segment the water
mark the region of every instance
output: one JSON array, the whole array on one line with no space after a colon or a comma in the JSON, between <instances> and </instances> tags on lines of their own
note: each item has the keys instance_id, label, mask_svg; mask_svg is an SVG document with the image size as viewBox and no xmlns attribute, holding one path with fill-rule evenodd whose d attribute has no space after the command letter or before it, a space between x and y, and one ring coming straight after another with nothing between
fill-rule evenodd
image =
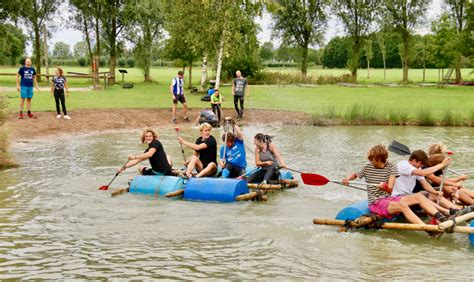
<instances>
[{"instance_id":1,"label":"water","mask_svg":"<svg viewBox=\"0 0 474 282\"><path fill-rule=\"evenodd\" d=\"M465 234L449 234L436 241L422 232L398 231L358 231L338 234L336 227L312 225L313 218L333 218L342 207L366 197L364 192L332 184L319 187L302 185L295 189L270 195L266 203L249 202L226 204L205 203L157 199L141 195L127 194L112 198L109 191L98 191L98 187L108 184L129 153L135 154L145 149L139 142L139 131L120 132L48 138L16 142L11 149L21 168L0 172L0 279L194 279L303 279L325 278L342 279L473 279L474 250ZM426 148L428 144L440 140L456 153L451 167L460 170L473 170L474 128L366 127L293 127L262 126L244 128L249 163L253 163L252 136L261 131L272 134L288 165L293 168L320 174L333 179L340 179L363 165L368 148L377 143L387 144L394 138L413 149ZM160 139L178 167L183 157L172 129L160 131ZM111 190L126 186L127 179L137 172L130 168L111 185ZM182 135L189 140L195 140L197 129L184 129ZM394 161L404 158L391 154ZM468 180L468 186L473 187L473 180ZM186 150L188 158L192 151Z\"/></svg>"}]
</instances>

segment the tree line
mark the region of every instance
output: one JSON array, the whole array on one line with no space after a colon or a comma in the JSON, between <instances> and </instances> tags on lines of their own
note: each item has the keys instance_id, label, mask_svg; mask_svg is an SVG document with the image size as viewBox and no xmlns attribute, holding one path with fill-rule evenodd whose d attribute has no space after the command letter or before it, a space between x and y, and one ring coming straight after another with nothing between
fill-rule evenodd
<instances>
[{"instance_id":1,"label":"tree line","mask_svg":"<svg viewBox=\"0 0 474 282\"><path fill-rule=\"evenodd\" d=\"M309 62L321 63L324 67L347 67L351 71L352 81L357 82L357 70L362 67L403 67L402 82L408 82L409 67L455 67L457 82L462 79L460 70L463 64L473 57L474 39L473 31L474 13L474 2L467 0L443 0L443 14L430 24L425 17L432 1L427 0L237 0L70 0L65 3L58 0L19 0L0 2L0 63L14 63L23 54L26 41L32 42L36 71L41 74L41 65L47 38L61 27L53 24L58 18L82 32L84 40L78 48L87 57L86 61L94 72L104 66L103 57L109 70L110 83L115 83L115 70L124 52L133 59L133 64L141 69L145 81L151 81L150 68L155 61L165 58L179 60L188 71L188 80L191 84L193 67L198 63L201 67L201 85L206 84L208 66L215 68L217 86L224 79L232 76L235 70L239 69L247 76L252 76L262 68L262 62L277 59L281 61L296 61L301 70L301 75L306 76ZM265 10L270 13L272 20L272 37L281 41L281 46L276 49L269 43L259 44L257 37L259 27L254 20ZM333 38L324 48L314 49L323 43L329 17L335 17L344 28L345 36ZM57 43L52 52L55 57L72 56L68 47ZM415 29L421 25L431 26L431 35L415 35ZM26 29L28 37L22 33L21 28ZM126 46L132 46L132 50L124 51Z\"/></svg>"}]
</instances>

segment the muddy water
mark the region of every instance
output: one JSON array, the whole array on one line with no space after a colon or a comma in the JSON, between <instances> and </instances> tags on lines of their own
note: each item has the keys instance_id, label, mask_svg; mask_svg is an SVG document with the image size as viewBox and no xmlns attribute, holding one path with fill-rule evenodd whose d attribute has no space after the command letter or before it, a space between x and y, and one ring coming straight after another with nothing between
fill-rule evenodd
<instances>
[{"instance_id":1,"label":"muddy water","mask_svg":"<svg viewBox=\"0 0 474 282\"><path fill-rule=\"evenodd\" d=\"M127 194L112 198L109 191L97 191L98 187L110 181L129 153L138 153L145 148L139 144L139 131L128 131L21 141L13 145L13 152L21 168L0 172L0 279L159 279L259 279L311 279L320 277L338 279L473 279L474 250L465 234L446 235L435 241L422 232L373 231L340 233L333 227L312 225L312 218L333 218L343 206L367 197L363 192L331 184L321 187L305 186L270 196L266 203L210 204L177 200L159 200L144 196ZM452 167L459 170L471 170L474 165L474 130L470 128L352 127L292 127L262 126L244 128L248 149L248 161L253 162L251 136L260 131L272 134L288 165L296 169L318 173L334 179L339 179L362 165L368 148L377 143L387 144L395 138L413 149L424 148L430 143L441 139L455 154ZM165 149L178 164L182 158L173 130L160 132ZM116 179L110 189L125 187L128 178L136 173L131 169ZM189 140L195 139L197 129L185 129L182 134ZM390 159L397 161L402 157L392 155ZM467 185L474 187L472 179Z\"/></svg>"}]
</instances>

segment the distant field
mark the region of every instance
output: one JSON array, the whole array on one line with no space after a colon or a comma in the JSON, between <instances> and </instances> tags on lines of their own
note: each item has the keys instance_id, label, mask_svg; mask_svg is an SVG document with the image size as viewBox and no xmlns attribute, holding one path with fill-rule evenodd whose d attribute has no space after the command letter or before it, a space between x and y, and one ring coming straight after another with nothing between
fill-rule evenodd
<instances>
[{"instance_id":1,"label":"distant field","mask_svg":"<svg viewBox=\"0 0 474 282\"><path fill-rule=\"evenodd\" d=\"M337 119L343 123L390 124L403 124L417 122L421 124L429 125L433 123L449 125L474 125L474 110L472 103L474 96L474 87L464 86L439 88L435 87L421 87L413 85L405 87L388 87L372 85L368 87L355 88L343 87L336 85L317 85L313 87L287 86L268 85L264 86L251 86L250 90L251 96L246 99L245 105L249 108L274 109L305 112L312 115L317 119ZM135 82L135 87L131 89L124 89L117 85L109 87L106 91L91 91L73 92L67 99L68 109L133 108L170 108L171 100L168 88L171 80L179 69L175 68L156 68L152 70L153 83L141 83L141 72L137 69L126 69L130 72L125 77L125 82ZM50 98L49 91L42 91L35 94L33 101L33 110L38 111L54 111L54 100ZM19 95L16 91L0 92L0 95L8 97L9 109L18 110ZM202 94L194 94L188 93L188 103L190 107L200 108L207 107L208 103L200 101ZM221 91L225 98L223 108L233 108L230 86L222 86ZM90 83L88 79L69 79L70 87L87 87ZM15 87L14 77L0 76L0 87ZM196 69L193 81L194 85L199 85L200 72ZM87 72L87 68L66 68L66 71ZM311 72L325 72L337 75L337 70L311 70ZM13 72L17 69L2 68L0 72ZM384 71L378 70L372 73L380 75ZM282 69L287 72L296 71L291 69ZM118 76L119 82L122 76ZM464 70L465 74L470 71Z\"/></svg>"}]
</instances>

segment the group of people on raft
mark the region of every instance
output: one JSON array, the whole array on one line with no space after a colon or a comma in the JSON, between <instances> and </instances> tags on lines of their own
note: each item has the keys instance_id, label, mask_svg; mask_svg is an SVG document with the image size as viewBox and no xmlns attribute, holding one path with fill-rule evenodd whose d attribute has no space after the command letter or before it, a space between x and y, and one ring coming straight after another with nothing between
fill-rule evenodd
<instances>
[{"instance_id":1,"label":"group of people on raft","mask_svg":"<svg viewBox=\"0 0 474 282\"><path fill-rule=\"evenodd\" d=\"M467 189L463 186L463 181L467 179L466 174L453 178L448 178L443 174L451 161L447 154L446 147L440 143L429 145L428 153L422 150L413 151L408 159L394 164L388 161L388 151L384 145L380 144L371 148L368 153L368 161L358 172L353 172L341 181L344 185L349 185L351 181L357 178L364 178L368 184L367 190L369 209L371 213L389 219L400 213L411 223L420 224L425 224L415 212L421 208L423 212L435 218L437 222L442 222L466 212L474 211L474 191ZM438 191L435 187L441 187Z\"/></svg>"},{"instance_id":2,"label":"group of people on raft","mask_svg":"<svg viewBox=\"0 0 474 282\"><path fill-rule=\"evenodd\" d=\"M218 161L217 156L217 142L215 138L211 133L212 127L209 123L204 122L199 125L200 136L193 142L188 141L178 135L177 141L182 145L194 150L193 155L186 161L184 175L182 172L179 176L187 178L196 177L214 177L235 178L239 177L245 179L250 183L265 183L279 178L279 170L287 167L276 146L272 142L272 137L265 134L259 133L254 136L255 152L255 164L257 168L247 175L246 171L247 165L246 156L246 152L244 144L244 135L239 127L232 118L227 117L224 123L224 133L222 137L223 144L220 149L220 157ZM159 140L158 135L153 129L145 129L141 137L142 143L147 144L148 148L143 153L134 155L132 154L128 155L128 162L117 171L121 173L128 168L132 167L145 160L149 160L151 168L143 167L139 167L140 174L145 175L172 175L172 159L166 154L162 144Z\"/></svg>"}]
</instances>

